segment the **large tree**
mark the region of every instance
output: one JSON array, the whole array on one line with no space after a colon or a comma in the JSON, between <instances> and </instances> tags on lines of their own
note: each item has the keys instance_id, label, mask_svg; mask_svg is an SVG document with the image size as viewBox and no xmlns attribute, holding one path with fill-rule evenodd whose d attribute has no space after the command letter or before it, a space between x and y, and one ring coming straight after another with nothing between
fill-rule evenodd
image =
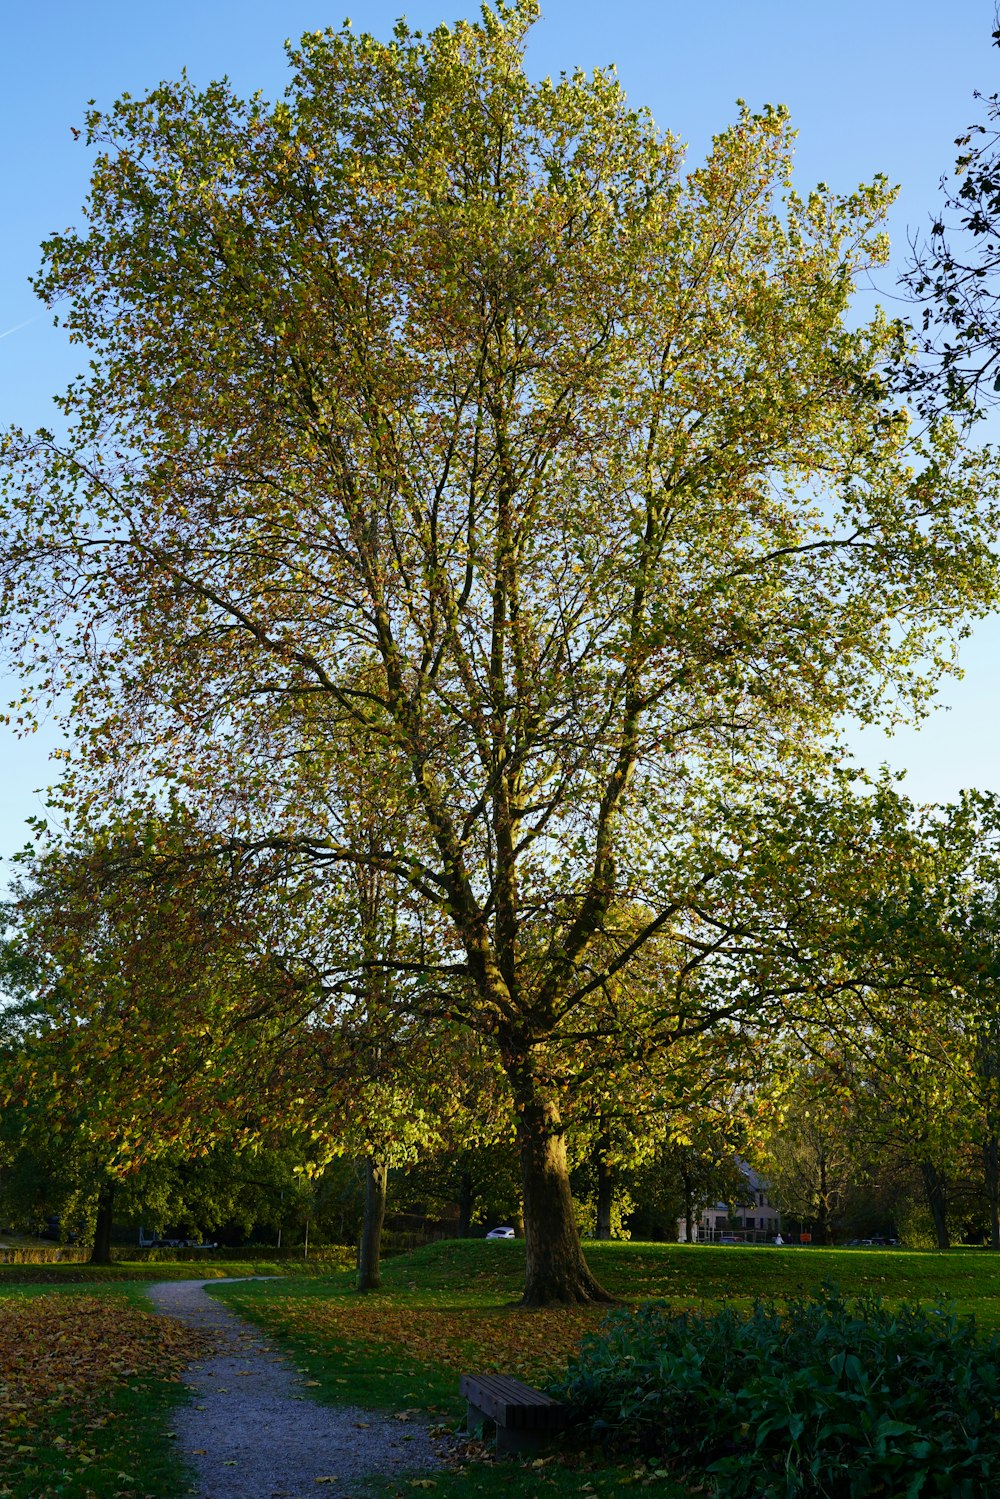
<instances>
[{"instance_id":1,"label":"large tree","mask_svg":"<svg viewBox=\"0 0 1000 1499\"><path fill-rule=\"evenodd\" d=\"M496 1045L514 1101L523 1178L528 1303L602 1296L581 1255L568 1182L557 1054L601 1055L609 1006L593 1004L655 934L690 932L713 899L726 903L724 811L815 766L814 747L846 710L865 718L921 705L951 629L993 597L992 477L944 428L917 442L878 374L903 337L884 317L860 326L849 309L854 278L885 257L882 181L847 196L790 191L792 131L784 110L744 111L688 176L677 143L627 102L612 72L530 82L522 58L536 0L521 0L421 37L400 24L388 43L349 31L312 33L290 52L291 86L277 105L182 81L88 114L85 136L97 154L83 226L52 238L37 289L89 351L88 371L63 400L69 436L9 436L3 567L9 639L37 698L63 705L76 732L63 786L74 815L86 819L165 784L222 844L283 850L312 881L343 863L385 870L408 887L417 956L395 968L416 1011L450 993L452 1014ZM407 843L364 851L340 834L332 767L361 740L373 745L407 801ZM649 1022L648 1046L669 1045L686 1024L685 962ZM648 912L627 943L604 938L621 906Z\"/></svg>"},{"instance_id":2,"label":"large tree","mask_svg":"<svg viewBox=\"0 0 1000 1499\"><path fill-rule=\"evenodd\" d=\"M993 93L982 101L981 118L966 127L953 143L960 148L952 175L941 178L941 201L925 238L913 240L911 261L902 280L921 309L921 358L901 361L898 383L930 414L944 405L981 413L1000 398L1000 94ZM1000 48L1000 15L998 11L992 43Z\"/></svg>"}]
</instances>

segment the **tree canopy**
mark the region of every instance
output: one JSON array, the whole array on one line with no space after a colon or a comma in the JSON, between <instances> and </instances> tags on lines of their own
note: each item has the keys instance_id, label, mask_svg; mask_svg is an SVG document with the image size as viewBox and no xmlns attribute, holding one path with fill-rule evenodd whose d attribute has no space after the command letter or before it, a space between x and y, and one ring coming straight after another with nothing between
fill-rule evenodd
<instances>
[{"instance_id":1,"label":"tree canopy","mask_svg":"<svg viewBox=\"0 0 1000 1499\"><path fill-rule=\"evenodd\" d=\"M881 374L906 342L903 328L881 315L859 325L850 306L854 280L887 254L881 219L891 195L881 179L848 195L791 189L792 127L784 109L742 110L702 165L686 172L679 144L629 103L611 71L530 82L522 58L535 0L519 0L422 36L400 23L389 42L346 30L311 33L289 51L291 85L278 104L180 81L88 114L86 138L97 154L82 227L51 238L37 289L89 352L88 372L63 397L69 436L8 434L1 570L8 640L35 700L61 705L74 732L61 797L82 824L172 797L218 849L284 857L289 879L336 884L346 870L379 871L404 887L408 944L377 964L413 1014L440 1005L497 1046L518 1117L530 1302L596 1297L572 1218L561 1113L569 1040L588 1066L615 1032L615 991L651 940L672 937L684 955L647 1023L651 1045L710 1024L720 991L698 980L728 906L729 814L815 773L838 718L919 712L956 630L994 600L995 479L990 458L966 450L948 425L915 434ZM349 836L351 802L402 808L373 843ZM374 960L352 944L342 964L370 974ZM616 934L621 910L642 914L625 941Z\"/></svg>"}]
</instances>

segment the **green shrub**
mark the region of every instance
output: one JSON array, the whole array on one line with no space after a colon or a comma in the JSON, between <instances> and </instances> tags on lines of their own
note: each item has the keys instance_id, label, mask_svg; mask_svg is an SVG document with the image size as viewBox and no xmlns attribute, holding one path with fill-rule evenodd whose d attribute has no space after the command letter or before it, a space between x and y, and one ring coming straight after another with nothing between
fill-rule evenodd
<instances>
[{"instance_id":1,"label":"green shrub","mask_svg":"<svg viewBox=\"0 0 1000 1499\"><path fill-rule=\"evenodd\" d=\"M617 1452L638 1451L714 1478L717 1495L789 1499L802 1495L849 1499L879 1495L901 1499L938 1495L979 1499L1000 1476L1000 1343L977 1332L973 1319L958 1319L945 1309L905 1304L892 1309L874 1296L848 1301L830 1286L788 1304L783 1311L759 1301L750 1312L674 1313L662 1302L612 1313L600 1332L588 1336L554 1392L569 1404L576 1429Z\"/></svg>"}]
</instances>

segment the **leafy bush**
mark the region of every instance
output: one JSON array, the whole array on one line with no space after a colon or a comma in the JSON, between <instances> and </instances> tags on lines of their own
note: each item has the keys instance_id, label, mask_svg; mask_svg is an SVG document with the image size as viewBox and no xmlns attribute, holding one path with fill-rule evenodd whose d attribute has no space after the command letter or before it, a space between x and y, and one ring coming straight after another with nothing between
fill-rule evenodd
<instances>
[{"instance_id":1,"label":"leafy bush","mask_svg":"<svg viewBox=\"0 0 1000 1499\"><path fill-rule=\"evenodd\" d=\"M977 1332L973 1319L958 1319L945 1309L906 1304L891 1308L875 1297L844 1298L827 1286L783 1309L758 1301L750 1312L676 1313L660 1302L611 1314L600 1332L588 1336L554 1392L568 1403L577 1429L619 1452L639 1451L713 1477L717 1495L786 1499L802 1495L847 1499L879 1495L901 1499L938 1495L980 1497L1000 1476L1000 1343Z\"/></svg>"}]
</instances>

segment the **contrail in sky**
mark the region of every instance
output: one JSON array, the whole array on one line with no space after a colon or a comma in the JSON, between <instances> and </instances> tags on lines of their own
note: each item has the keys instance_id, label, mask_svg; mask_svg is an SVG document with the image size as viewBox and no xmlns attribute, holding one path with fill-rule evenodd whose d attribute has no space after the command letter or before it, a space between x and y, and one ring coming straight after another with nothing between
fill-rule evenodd
<instances>
[{"instance_id":1,"label":"contrail in sky","mask_svg":"<svg viewBox=\"0 0 1000 1499\"><path fill-rule=\"evenodd\" d=\"M18 331L29 324L37 320L39 313L30 318L25 320L12 327L0 334L0 340L5 338Z\"/></svg>"}]
</instances>

